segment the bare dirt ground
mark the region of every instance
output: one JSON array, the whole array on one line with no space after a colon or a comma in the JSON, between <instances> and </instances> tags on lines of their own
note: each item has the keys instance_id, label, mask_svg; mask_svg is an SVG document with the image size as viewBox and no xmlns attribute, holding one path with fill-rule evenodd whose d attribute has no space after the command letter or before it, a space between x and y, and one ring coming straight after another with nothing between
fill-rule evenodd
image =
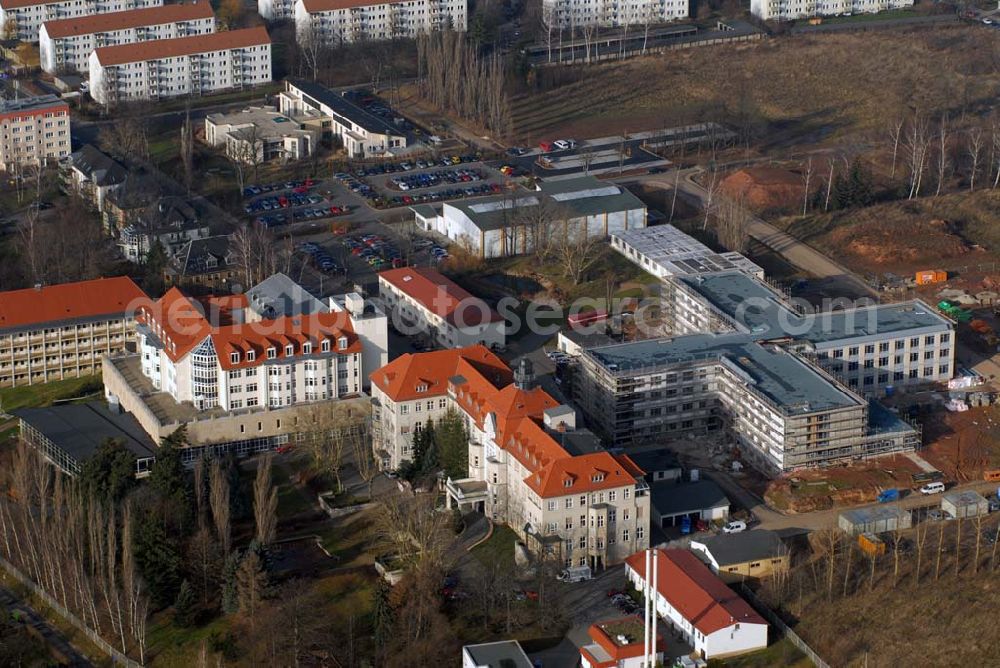
<instances>
[{"instance_id":1,"label":"bare dirt ground","mask_svg":"<svg viewBox=\"0 0 1000 668\"><path fill-rule=\"evenodd\" d=\"M764 126L765 150L795 142L817 143L866 132L880 133L889 112L910 107L950 112L950 117L990 107L1000 75L996 65L1000 48L993 32L973 25L927 30L880 32L876 38L866 32L788 37L753 44L694 49L616 63L569 68L541 74L534 90L513 97L514 133L524 142L555 136L593 137L673 126L691 122L744 117ZM789 61L808 63L808 67L789 67Z\"/></svg>"}]
</instances>

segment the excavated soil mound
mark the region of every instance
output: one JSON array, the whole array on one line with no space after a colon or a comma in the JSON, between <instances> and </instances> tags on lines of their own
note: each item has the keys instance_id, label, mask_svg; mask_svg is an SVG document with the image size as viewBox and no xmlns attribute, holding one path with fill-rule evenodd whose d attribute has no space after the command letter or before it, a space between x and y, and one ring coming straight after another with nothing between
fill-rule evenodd
<instances>
[{"instance_id":1,"label":"excavated soil mound","mask_svg":"<svg viewBox=\"0 0 1000 668\"><path fill-rule=\"evenodd\" d=\"M933 263L942 259L960 256L970 252L970 247L964 239L953 231L948 222L941 220L909 221L897 224L885 223L869 223L834 229L829 235L829 241L846 255L868 264L877 265L910 265L914 263L928 262Z\"/></svg>"}]
</instances>

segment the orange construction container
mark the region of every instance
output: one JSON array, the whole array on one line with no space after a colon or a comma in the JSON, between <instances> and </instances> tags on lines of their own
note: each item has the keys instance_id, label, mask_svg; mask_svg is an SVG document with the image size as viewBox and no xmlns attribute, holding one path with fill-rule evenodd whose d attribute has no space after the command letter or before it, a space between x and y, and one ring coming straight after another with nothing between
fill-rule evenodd
<instances>
[{"instance_id":1,"label":"orange construction container","mask_svg":"<svg viewBox=\"0 0 1000 668\"><path fill-rule=\"evenodd\" d=\"M883 555L886 551L886 545L877 535L870 533L863 533L858 536L858 543L861 550L870 556Z\"/></svg>"},{"instance_id":2,"label":"orange construction container","mask_svg":"<svg viewBox=\"0 0 1000 668\"><path fill-rule=\"evenodd\" d=\"M915 272L915 283L918 285L926 285L944 282L947 281L947 272L940 270L924 270Z\"/></svg>"},{"instance_id":3,"label":"orange construction container","mask_svg":"<svg viewBox=\"0 0 1000 668\"><path fill-rule=\"evenodd\" d=\"M991 470L985 470L983 476L985 481L1000 481L1000 469L995 469Z\"/></svg>"}]
</instances>

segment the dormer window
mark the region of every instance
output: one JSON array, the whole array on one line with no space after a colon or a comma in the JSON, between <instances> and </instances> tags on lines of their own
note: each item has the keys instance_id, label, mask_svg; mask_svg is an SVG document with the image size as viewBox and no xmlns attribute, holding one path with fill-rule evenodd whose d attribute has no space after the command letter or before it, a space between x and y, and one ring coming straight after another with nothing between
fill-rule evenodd
<instances>
[{"instance_id":1,"label":"dormer window","mask_svg":"<svg viewBox=\"0 0 1000 668\"><path fill-rule=\"evenodd\" d=\"M266 352L267 358L268 359L276 359L276 349L273 347L268 347Z\"/></svg>"},{"instance_id":2,"label":"dormer window","mask_svg":"<svg viewBox=\"0 0 1000 668\"><path fill-rule=\"evenodd\" d=\"M596 473L591 477L592 482L600 482L604 480L604 474L602 473Z\"/></svg>"},{"instance_id":3,"label":"dormer window","mask_svg":"<svg viewBox=\"0 0 1000 668\"><path fill-rule=\"evenodd\" d=\"M294 354L294 347L292 344L288 344L285 348L285 356L293 356Z\"/></svg>"},{"instance_id":4,"label":"dormer window","mask_svg":"<svg viewBox=\"0 0 1000 668\"><path fill-rule=\"evenodd\" d=\"M312 347L311 343L308 342L303 344L303 354L311 354Z\"/></svg>"},{"instance_id":5,"label":"dormer window","mask_svg":"<svg viewBox=\"0 0 1000 668\"><path fill-rule=\"evenodd\" d=\"M338 340L338 348L341 350L345 350L348 346L348 341L347 337L340 337Z\"/></svg>"},{"instance_id":6,"label":"dormer window","mask_svg":"<svg viewBox=\"0 0 1000 668\"><path fill-rule=\"evenodd\" d=\"M321 344L321 351L325 353L326 352L330 352L330 340L328 339L324 339Z\"/></svg>"},{"instance_id":7,"label":"dormer window","mask_svg":"<svg viewBox=\"0 0 1000 668\"><path fill-rule=\"evenodd\" d=\"M253 350L248 350L247 353L247 361L251 362L255 361L255 351Z\"/></svg>"},{"instance_id":8,"label":"dormer window","mask_svg":"<svg viewBox=\"0 0 1000 668\"><path fill-rule=\"evenodd\" d=\"M421 384L416 386L416 392L421 393L427 392L428 388L428 384Z\"/></svg>"},{"instance_id":9,"label":"dormer window","mask_svg":"<svg viewBox=\"0 0 1000 668\"><path fill-rule=\"evenodd\" d=\"M564 481L564 487L568 488L572 486L573 482L572 478L566 478Z\"/></svg>"},{"instance_id":10,"label":"dormer window","mask_svg":"<svg viewBox=\"0 0 1000 668\"><path fill-rule=\"evenodd\" d=\"M230 357L232 365L233 364L238 364L240 360L240 353L238 352L232 352Z\"/></svg>"}]
</instances>

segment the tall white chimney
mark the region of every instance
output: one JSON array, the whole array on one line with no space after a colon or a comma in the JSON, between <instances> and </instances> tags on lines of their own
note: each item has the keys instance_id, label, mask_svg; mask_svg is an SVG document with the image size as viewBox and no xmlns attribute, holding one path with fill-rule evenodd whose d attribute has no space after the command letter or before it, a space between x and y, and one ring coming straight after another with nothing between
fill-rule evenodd
<instances>
[{"instance_id":1,"label":"tall white chimney","mask_svg":"<svg viewBox=\"0 0 1000 668\"><path fill-rule=\"evenodd\" d=\"M650 631L650 598L649 593L651 573L651 554L648 548L645 554L645 575L643 584L644 602L644 668L651 668L645 663Z\"/></svg>"},{"instance_id":2,"label":"tall white chimney","mask_svg":"<svg viewBox=\"0 0 1000 668\"><path fill-rule=\"evenodd\" d=\"M650 633L650 646L649 657L647 665L651 667L655 665L656 648L657 622L657 613L656 602L658 594L658 560L659 552L654 550L653 555L652 595L652 611L650 624L651 628Z\"/></svg>"}]
</instances>

